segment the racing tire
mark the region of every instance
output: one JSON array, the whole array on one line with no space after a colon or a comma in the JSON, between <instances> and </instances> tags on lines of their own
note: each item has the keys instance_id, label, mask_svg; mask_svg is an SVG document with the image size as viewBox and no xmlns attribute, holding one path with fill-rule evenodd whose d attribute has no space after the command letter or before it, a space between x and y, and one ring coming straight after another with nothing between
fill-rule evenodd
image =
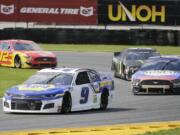
<instances>
[{"instance_id":1,"label":"racing tire","mask_svg":"<svg viewBox=\"0 0 180 135\"><path fill-rule=\"evenodd\" d=\"M21 60L19 56L16 56L14 60L14 67L17 68L21 68L22 66Z\"/></svg>"},{"instance_id":2,"label":"racing tire","mask_svg":"<svg viewBox=\"0 0 180 135\"><path fill-rule=\"evenodd\" d=\"M72 100L70 94L65 94L63 98L61 112L63 114L70 113L71 111L72 104Z\"/></svg>"},{"instance_id":3,"label":"racing tire","mask_svg":"<svg viewBox=\"0 0 180 135\"><path fill-rule=\"evenodd\" d=\"M108 96L109 96L108 92L103 92L105 93L102 93L100 101L100 110L104 110L107 109L108 103Z\"/></svg>"},{"instance_id":4,"label":"racing tire","mask_svg":"<svg viewBox=\"0 0 180 135\"><path fill-rule=\"evenodd\" d=\"M116 71L114 71L114 78L117 78Z\"/></svg>"},{"instance_id":5,"label":"racing tire","mask_svg":"<svg viewBox=\"0 0 180 135\"><path fill-rule=\"evenodd\" d=\"M132 91L134 95L138 95L139 91L138 89L134 88L132 88Z\"/></svg>"},{"instance_id":6,"label":"racing tire","mask_svg":"<svg viewBox=\"0 0 180 135\"><path fill-rule=\"evenodd\" d=\"M129 75L127 74L123 75L125 76L124 79L128 81L130 81L131 80Z\"/></svg>"}]
</instances>

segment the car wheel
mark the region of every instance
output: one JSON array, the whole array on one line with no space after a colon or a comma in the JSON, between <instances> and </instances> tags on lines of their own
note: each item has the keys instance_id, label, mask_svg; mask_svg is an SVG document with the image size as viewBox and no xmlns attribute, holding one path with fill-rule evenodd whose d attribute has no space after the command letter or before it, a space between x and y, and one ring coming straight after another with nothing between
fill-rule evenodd
<instances>
[{"instance_id":1,"label":"car wheel","mask_svg":"<svg viewBox=\"0 0 180 135\"><path fill-rule=\"evenodd\" d=\"M116 71L114 71L114 77L117 78Z\"/></svg>"},{"instance_id":2,"label":"car wheel","mask_svg":"<svg viewBox=\"0 0 180 135\"><path fill-rule=\"evenodd\" d=\"M134 95L138 95L139 91L139 89L135 88L133 88L132 91Z\"/></svg>"},{"instance_id":3,"label":"car wheel","mask_svg":"<svg viewBox=\"0 0 180 135\"><path fill-rule=\"evenodd\" d=\"M115 63L113 62L112 61L111 68L112 71L115 70Z\"/></svg>"},{"instance_id":4,"label":"car wheel","mask_svg":"<svg viewBox=\"0 0 180 135\"><path fill-rule=\"evenodd\" d=\"M22 64L21 65L21 60L19 56L16 56L14 60L14 67L17 68L21 68Z\"/></svg>"},{"instance_id":5,"label":"car wheel","mask_svg":"<svg viewBox=\"0 0 180 135\"><path fill-rule=\"evenodd\" d=\"M63 114L71 112L72 102L72 100L70 94L65 94L63 98L62 106L61 110L61 114L62 112Z\"/></svg>"},{"instance_id":6,"label":"car wheel","mask_svg":"<svg viewBox=\"0 0 180 135\"><path fill-rule=\"evenodd\" d=\"M100 110L105 110L107 108L108 104L108 92L103 92L105 93L102 93L101 97L100 106Z\"/></svg>"},{"instance_id":7,"label":"car wheel","mask_svg":"<svg viewBox=\"0 0 180 135\"><path fill-rule=\"evenodd\" d=\"M131 79L130 75L128 74L123 75L125 76L125 80L130 81Z\"/></svg>"}]
</instances>

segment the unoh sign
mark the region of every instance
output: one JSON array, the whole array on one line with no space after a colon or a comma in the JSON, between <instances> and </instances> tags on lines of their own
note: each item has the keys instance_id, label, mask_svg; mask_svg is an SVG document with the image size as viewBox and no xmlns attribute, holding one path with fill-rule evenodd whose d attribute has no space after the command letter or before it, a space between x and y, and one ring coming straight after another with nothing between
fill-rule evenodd
<instances>
[{"instance_id":1,"label":"unoh sign","mask_svg":"<svg viewBox=\"0 0 180 135\"><path fill-rule=\"evenodd\" d=\"M180 1L167 1L163 0L159 1L155 0L147 0L149 1L141 0L99 0L98 3L98 20L99 24L144 24L173 25L180 25L179 23L180 17L179 11L180 7Z\"/></svg>"}]
</instances>

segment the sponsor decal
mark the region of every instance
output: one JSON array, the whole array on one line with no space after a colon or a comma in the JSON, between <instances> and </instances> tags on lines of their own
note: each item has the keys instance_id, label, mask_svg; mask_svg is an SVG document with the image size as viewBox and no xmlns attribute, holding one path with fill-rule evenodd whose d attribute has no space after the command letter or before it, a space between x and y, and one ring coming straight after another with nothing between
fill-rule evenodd
<instances>
[{"instance_id":1,"label":"sponsor decal","mask_svg":"<svg viewBox=\"0 0 180 135\"><path fill-rule=\"evenodd\" d=\"M174 75L177 73L173 71L166 71L158 70L156 71L145 71L144 73L145 75L156 76L163 76Z\"/></svg>"},{"instance_id":2,"label":"sponsor decal","mask_svg":"<svg viewBox=\"0 0 180 135\"><path fill-rule=\"evenodd\" d=\"M95 13L93 13L93 10L94 12L93 7L88 7L88 8L80 6L80 8L55 8L39 7L23 7L20 9L20 13L25 14L54 14L69 15L79 15L79 14L86 17L91 16Z\"/></svg>"},{"instance_id":3,"label":"sponsor decal","mask_svg":"<svg viewBox=\"0 0 180 135\"><path fill-rule=\"evenodd\" d=\"M108 16L109 20L116 22L121 21L125 21L123 22L129 21L133 22L137 21L144 22L156 22L158 17L159 19L160 17L160 22L163 23L165 22L166 9L165 5L158 6L156 5L136 5L134 4L129 7L131 8L126 7L120 0L118 3L118 5L114 5L110 4L108 6ZM115 8L116 10L114 14L114 12ZM115 7L116 6L118 7Z\"/></svg>"},{"instance_id":4,"label":"sponsor decal","mask_svg":"<svg viewBox=\"0 0 180 135\"><path fill-rule=\"evenodd\" d=\"M0 7L0 11L2 14L9 15L14 13L14 9L15 9L14 5L5 5L1 4Z\"/></svg>"},{"instance_id":5,"label":"sponsor decal","mask_svg":"<svg viewBox=\"0 0 180 135\"><path fill-rule=\"evenodd\" d=\"M26 90L29 91L41 91L55 88L55 86L53 85L48 85L34 84L28 84L26 85L22 85L18 86L18 89L22 91Z\"/></svg>"},{"instance_id":6,"label":"sponsor decal","mask_svg":"<svg viewBox=\"0 0 180 135\"><path fill-rule=\"evenodd\" d=\"M80 13L82 16L86 16L86 17L94 15L93 14L93 7L86 8L81 6L80 9Z\"/></svg>"}]
</instances>

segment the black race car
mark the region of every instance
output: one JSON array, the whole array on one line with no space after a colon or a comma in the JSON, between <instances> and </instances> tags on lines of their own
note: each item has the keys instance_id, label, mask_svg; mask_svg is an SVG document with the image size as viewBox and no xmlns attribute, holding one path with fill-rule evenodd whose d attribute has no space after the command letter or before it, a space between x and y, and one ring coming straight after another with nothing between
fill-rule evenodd
<instances>
[{"instance_id":1,"label":"black race car","mask_svg":"<svg viewBox=\"0 0 180 135\"><path fill-rule=\"evenodd\" d=\"M121 52L114 52L114 56L112 61L111 70L115 71L114 72L114 76L117 77L119 77L126 80L131 80L131 78L132 74L136 72L144 62L146 60L150 57L156 56L160 56L160 53L155 50L156 49L148 48L127 48L129 49L125 49Z\"/></svg>"}]
</instances>

